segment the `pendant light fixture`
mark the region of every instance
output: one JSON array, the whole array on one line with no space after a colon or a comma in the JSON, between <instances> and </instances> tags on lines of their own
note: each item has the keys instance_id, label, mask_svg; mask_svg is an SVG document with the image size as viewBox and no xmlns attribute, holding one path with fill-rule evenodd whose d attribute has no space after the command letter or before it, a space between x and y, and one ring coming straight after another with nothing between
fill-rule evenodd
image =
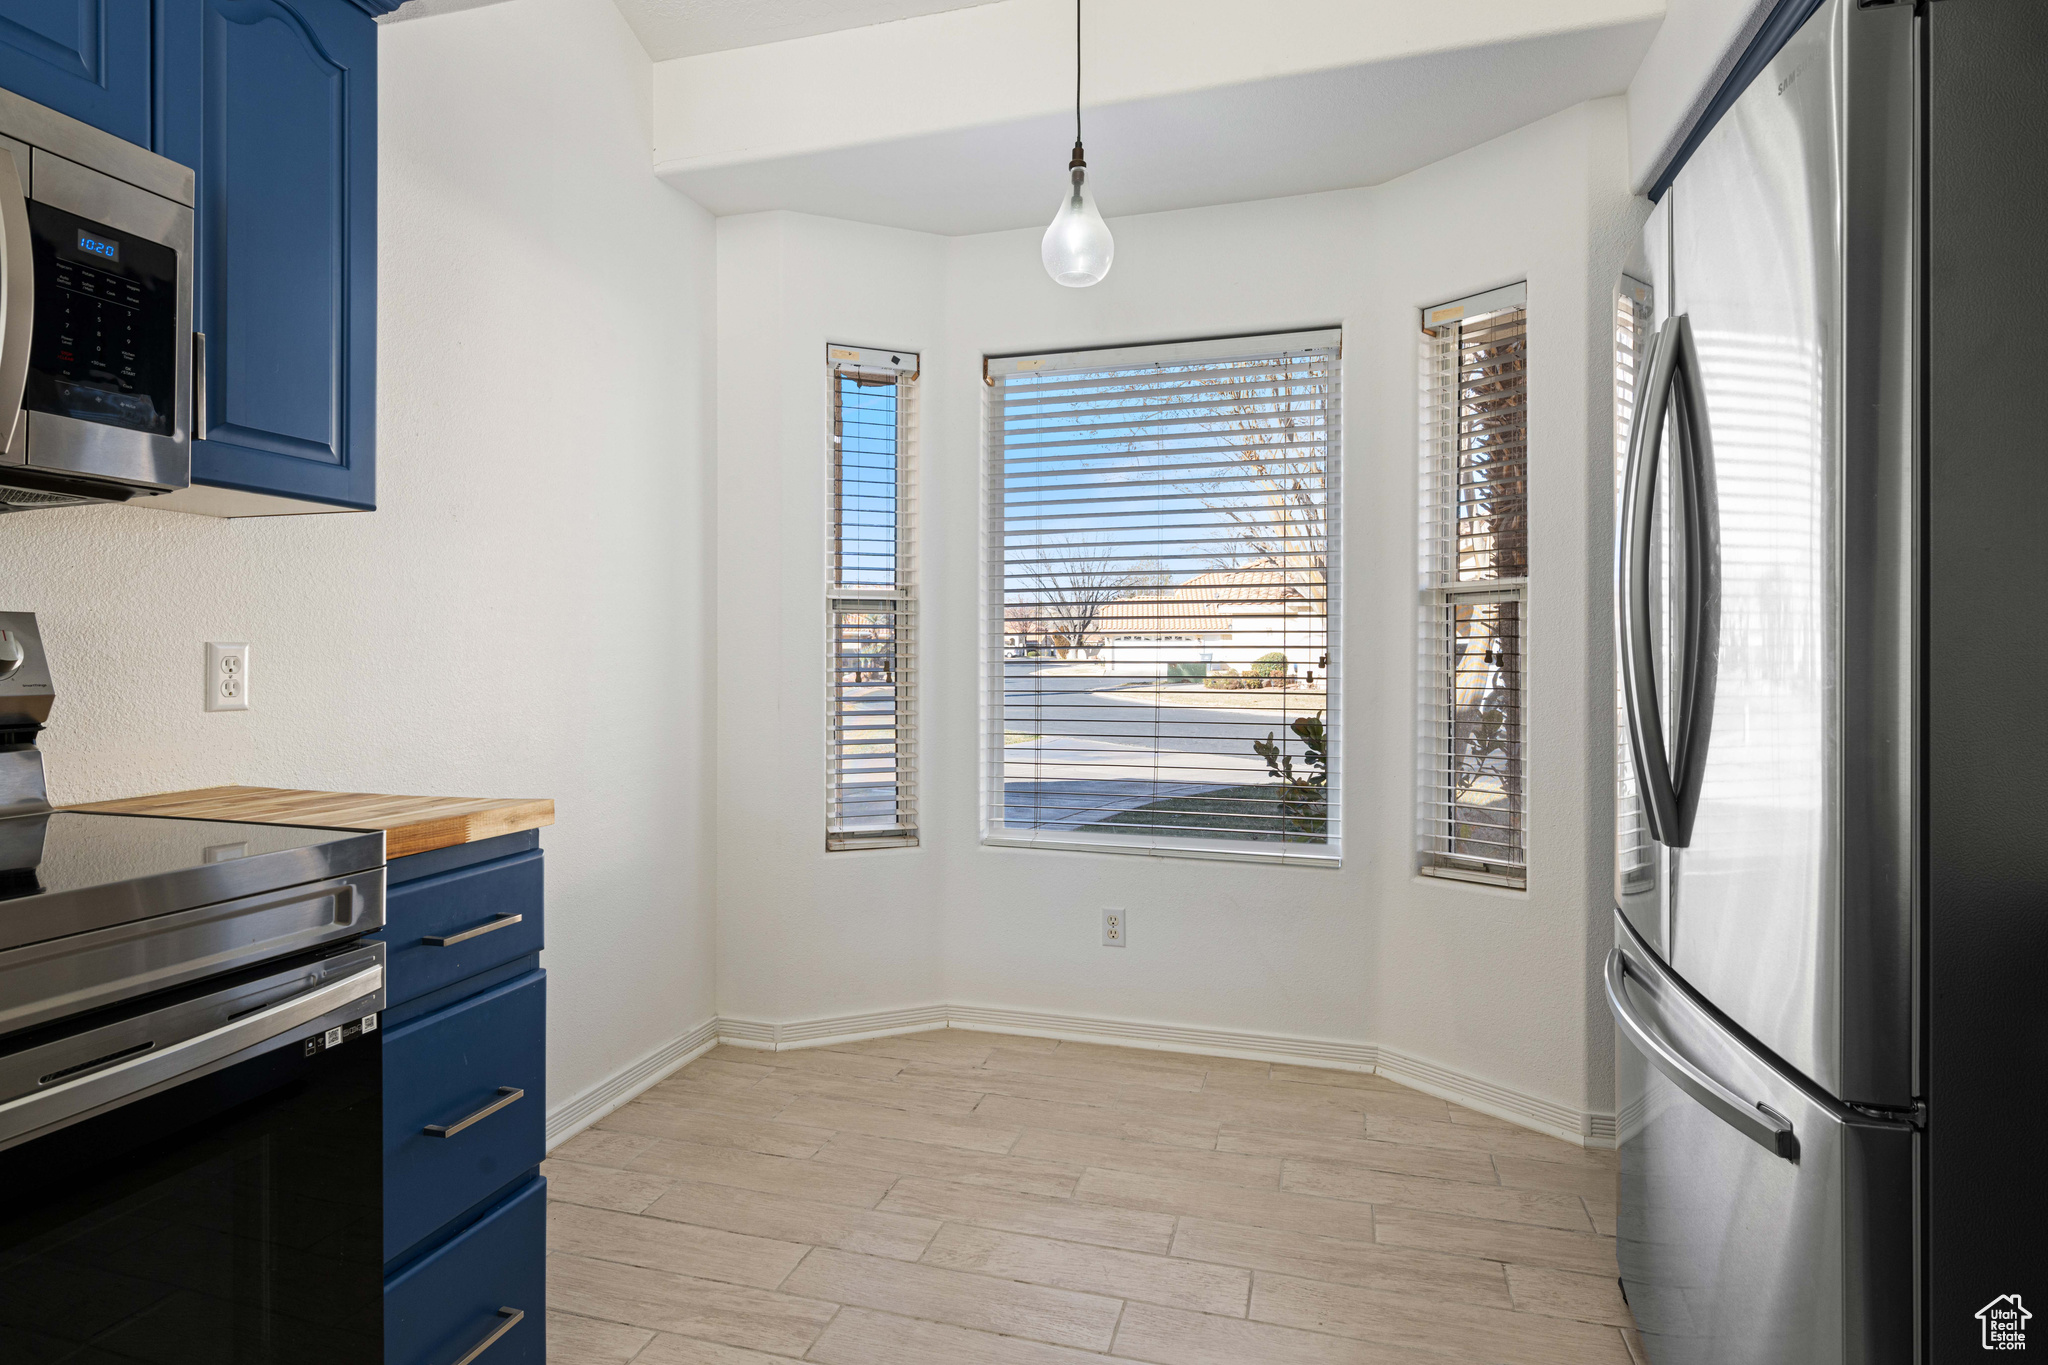
<instances>
[{"instance_id":1,"label":"pendant light fixture","mask_svg":"<svg viewBox=\"0 0 2048 1365\"><path fill-rule=\"evenodd\" d=\"M1041 257L1048 274L1062 286L1084 287L1096 284L1109 273L1115 244L1086 184L1086 165L1081 134L1081 0L1076 0L1076 139L1068 166L1070 186L1055 217L1042 239Z\"/></svg>"}]
</instances>

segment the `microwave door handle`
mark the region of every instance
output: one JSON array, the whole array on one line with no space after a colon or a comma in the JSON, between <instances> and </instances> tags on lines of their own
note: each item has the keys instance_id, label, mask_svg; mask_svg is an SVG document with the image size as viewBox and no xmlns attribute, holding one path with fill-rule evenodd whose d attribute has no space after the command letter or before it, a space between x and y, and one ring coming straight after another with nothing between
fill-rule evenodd
<instances>
[{"instance_id":1,"label":"microwave door handle","mask_svg":"<svg viewBox=\"0 0 2048 1365\"><path fill-rule=\"evenodd\" d=\"M26 194L14 156L0 149L0 424L4 424L4 449L11 451L17 448L34 322L34 272Z\"/></svg>"},{"instance_id":2,"label":"microwave door handle","mask_svg":"<svg viewBox=\"0 0 2048 1365\"><path fill-rule=\"evenodd\" d=\"M203 439L208 428L207 396L206 338L204 332L194 331L193 336L193 373L192 418L190 430L190 439L195 441Z\"/></svg>"},{"instance_id":3,"label":"microwave door handle","mask_svg":"<svg viewBox=\"0 0 2048 1365\"><path fill-rule=\"evenodd\" d=\"M1653 840L1678 847L1678 812L1658 698L1650 619L1652 523L1660 447L1673 386L1677 341L1672 319L1653 341L1646 367L1647 379L1635 412L1623 483L1623 499L1616 527L1615 596L1623 700L1645 824Z\"/></svg>"}]
</instances>

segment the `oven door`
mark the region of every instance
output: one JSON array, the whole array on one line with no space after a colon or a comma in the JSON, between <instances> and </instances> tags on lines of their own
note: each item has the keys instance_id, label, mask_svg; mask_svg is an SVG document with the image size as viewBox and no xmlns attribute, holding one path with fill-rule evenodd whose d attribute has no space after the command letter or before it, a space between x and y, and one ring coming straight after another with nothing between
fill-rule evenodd
<instances>
[{"instance_id":1,"label":"oven door","mask_svg":"<svg viewBox=\"0 0 2048 1365\"><path fill-rule=\"evenodd\" d=\"M20 486L116 499L188 486L194 357L191 327L192 209L51 153L0 138L10 156L0 157L0 423L9 426L0 459L0 478Z\"/></svg>"},{"instance_id":2,"label":"oven door","mask_svg":"<svg viewBox=\"0 0 2048 1365\"><path fill-rule=\"evenodd\" d=\"M0 1043L0 1141L0 1357L10 1361L134 1361L170 1365L371 1365L381 1361L381 1051L374 1033L383 999L383 944L363 944L330 955L272 964Z\"/></svg>"}]
</instances>

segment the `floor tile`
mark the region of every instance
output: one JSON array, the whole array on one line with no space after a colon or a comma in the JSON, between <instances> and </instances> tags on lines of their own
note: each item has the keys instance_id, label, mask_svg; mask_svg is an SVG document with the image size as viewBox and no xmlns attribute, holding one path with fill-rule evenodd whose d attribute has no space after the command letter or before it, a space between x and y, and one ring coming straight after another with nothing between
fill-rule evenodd
<instances>
[{"instance_id":1,"label":"floor tile","mask_svg":"<svg viewBox=\"0 0 2048 1365\"><path fill-rule=\"evenodd\" d=\"M1400 1175L1342 1163L1298 1159L1285 1162L1281 1188L1299 1193L1574 1230L1592 1230L1584 1206L1577 1196Z\"/></svg>"},{"instance_id":2,"label":"floor tile","mask_svg":"<svg viewBox=\"0 0 2048 1365\"><path fill-rule=\"evenodd\" d=\"M1634 1325L1616 1276L1584 1274L1541 1267L1508 1264L1505 1271L1515 1307L1524 1311L1618 1326Z\"/></svg>"},{"instance_id":3,"label":"floor tile","mask_svg":"<svg viewBox=\"0 0 2048 1365\"><path fill-rule=\"evenodd\" d=\"M806 1297L942 1322L971 1329L1096 1351L1107 1350L1123 1305L1117 1299L967 1273L925 1264L912 1264L822 1249L812 1251L786 1282L785 1291Z\"/></svg>"},{"instance_id":4,"label":"floor tile","mask_svg":"<svg viewBox=\"0 0 2048 1365\"><path fill-rule=\"evenodd\" d=\"M771 1355L741 1348L660 1333L634 1361L631 1365L785 1365L796 1358L780 1355ZM547 1365L559 1365L551 1359Z\"/></svg>"},{"instance_id":5,"label":"floor tile","mask_svg":"<svg viewBox=\"0 0 2048 1365\"><path fill-rule=\"evenodd\" d=\"M921 1258L925 1264L1209 1313L1243 1316L1250 1286L1250 1271L1240 1268L1151 1255L956 1224L946 1224Z\"/></svg>"},{"instance_id":6,"label":"floor tile","mask_svg":"<svg viewBox=\"0 0 2048 1365\"><path fill-rule=\"evenodd\" d=\"M729 1115L671 1103L629 1104L601 1120L598 1126L607 1130L695 1142L706 1145L729 1146L775 1156L803 1158L811 1156L833 1135L831 1130Z\"/></svg>"},{"instance_id":7,"label":"floor tile","mask_svg":"<svg viewBox=\"0 0 2048 1365\"><path fill-rule=\"evenodd\" d=\"M651 1330L580 1317L566 1312L551 1310L547 1316L547 1341L546 1354L549 1365L626 1365L655 1337Z\"/></svg>"},{"instance_id":8,"label":"floor tile","mask_svg":"<svg viewBox=\"0 0 2048 1365\"><path fill-rule=\"evenodd\" d=\"M657 1175L585 1165L552 1157L541 1165L541 1173L548 1179L548 1200L634 1213L643 1211L671 1187L672 1182Z\"/></svg>"},{"instance_id":9,"label":"floor tile","mask_svg":"<svg viewBox=\"0 0 2048 1365\"><path fill-rule=\"evenodd\" d=\"M761 1288L775 1288L804 1257L807 1246L667 1220L561 1203L549 1206L548 1250Z\"/></svg>"},{"instance_id":10,"label":"floor tile","mask_svg":"<svg viewBox=\"0 0 2048 1365\"><path fill-rule=\"evenodd\" d=\"M628 1168L684 1180L727 1185L864 1208L873 1207L893 1182L888 1176L852 1168L662 1139L643 1139L648 1144L628 1159Z\"/></svg>"},{"instance_id":11,"label":"floor tile","mask_svg":"<svg viewBox=\"0 0 2048 1365\"><path fill-rule=\"evenodd\" d=\"M820 1163L852 1166L899 1176L914 1175L1044 1197L1070 1197L1084 1168L1079 1165L976 1152L926 1143L908 1142L847 1133L836 1136L813 1158Z\"/></svg>"},{"instance_id":12,"label":"floor tile","mask_svg":"<svg viewBox=\"0 0 2048 1365\"><path fill-rule=\"evenodd\" d=\"M782 1113L781 1122L864 1134L870 1136L929 1143L998 1154L1007 1152L1018 1136L1018 1128L949 1120L941 1116L805 1095L794 1100Z\"/></svg>"},{"instance_id":13,"label":"floor tile","mask_svg":"<svg viewBox=\"0 0 2048 1365\"><path fill-rule=\"evenodd\" d=\"M797 1098L812 1097L874 1105L884 1108L963 1118L972 1112L983 1091L934 1086L918 1078L907 1078L902 1074L889 1078L839 1076L816 1072L783 1071L761 1082L753 1093L764 1102L775 1104L777 1116Z\"/></svg>"},{"instance_id":14,"label":"floor tile","mask_svg":"<svg viewBox=\"0 0 2048 1365\"><path fill-rule=\"evenodd\" d=\"M564 1144L549 1157L553 1365L1075 1365L1107 1358L1184 1365L1645 1365L1613 1278L1614 1152L1569 1144L1363 1073L948 1028L779 1053L720 1046Z\"/></svg>"},{"instance_id":15,"label":"floor tile","mask_svg":"<svg viewBox=\"0 0 2048 1365\"><path fill-rule=\"evenodd\" d=\"M1140 1143L1126 1139L1028 1128L1009 1152L1013 1156L1130 1171L1176 1175L1221 1183L1278 1188L1281 1164L1277 1156L1192 1150L1161 1144Z\"/></svg>"},{"instance_id":16,"label":"floor tile","mask_svg":"<svg viewBox=\"0 0 2048 1365\"><path fill-rule=\"evenodd\" d=\"M1238 1130L1227 1128L1218 1136L1218 1151L1336 1161L1394 1173L1466 1181L1491 1185L1499 1183L1496 1171L1487 1153L1450 1150L1359 1138L1326 1137L1261 1130Z\"/></svg>"},{"instance_id":17,"label":"floor tile","mask_svg":"<svg viewBox=\"0 0 2048 1365\"><path fill-rule=\"evenodd\" d=\"M1406 1247L1598 1274L1615 1274L1614 1241L1609 1237L1489 1220L1427 1213L1410 1209L1384 1208L1377 1210L1376 1240L1385 1245Z\"/></svg>"},{"instance_id":18,"label":"floor tile","mask_svg":"<svg viewBox=\"0 0 2048 1365\"><path fill-rule=\"evenodd\" d=\"M823 1365L1101 1365L1102 1355L1010 1336L1003 1336L857 1308L845 1308L836 1318L805 1359Z\"/></svg>"},{"instance_id":19,"label":"floor tile","mask_svg":"<svg viewBox=\"0 0 2048 1365\"><path fill-rule=\"evenodd\" d=\"M1201 1090L1204 1072L1198 1069L1131 1058L1110 1058L1071 1052L1064 1047L1052 1053L1024 1052L1001 1048L994 1049L985 1064L988 1068L1102 1081L1125 1086L1133 1085L1192 1092Z\"/></svg>"},{"instance_id":20,"label":"floor tile","mask_svg":"<svg viewBox=\"0 0 2048 1365\"><path fill-rule=\"evenodd\" d=\"M1529 1158L1497 1153L1491 1158L1504 1186L1568 1193L1611 1204L1617 1197L1617 1177L1615 1171L1603 1167L1535 1160Z\"/></svg>"},{"instance_id":21,"label":"floor tile","mask_svg":"<svg viewBox=\"0 0 2048 1365\"><path fill-rule=\"evenodd\" d=\"M1045 1199L927 1179L908 1177L899 1180L880 1206L881 1210L1123 1249L1165 1254L1169 1249L1175 1222L1171 1214L1065 1200Z\"/></svg>"},{"instance_id":22,"label":"floor tile","mask_svg":"<svg viewBox=\"0 0 2048 1365\"><path fill-rule=\"evenodd\" d=\"M1254 1279L1251 1318L1423 1351L1442 1352L1460 1360L1493 1365L1631 1365L1625 1344L1615 1328L1474 1306L1447 1313L1441 1305L1367 1289L1260 1273Z\"/></svg>"},{"instance_id":23,"label":"floor tile","mask_svg":"<svg viewBox=\"0 0 2048 1365\"><path fill-rule=\"evenodd\" d=\"M1359 1340L1238 1319L1192 1313L1150 1305L1129 1303L1120 1323L1111 1355L1162 1365L1447 1365L1445 1357L1435 1352L1426 1353Z\"/></svg>"},{"instance_id":24,"label":"floor tile","mask_svg":"<svg viewBox=\"0 0 2048 1365\"><path fill-rule=\"evenodd\" d=\"M1176 1256L1310 1279L1317 1279L1403 1294L1447 1304L1475 1304L1506 1309L1514 1306L1500 1264L1478 1258L1423 1252L1408 1248L1182 1217L1172 1247Z\"/></svg>"},{"instance_id":25,"label":"floor tile","mask_svg":"<svg viewBox=\"0 0 2048 1365\"><path fill-rule=\"evenodd\" d=\"M1507 1127L1481 1127L1384 1115L1367 1115L1365 1136L1373 1139L1423 1146L1524 1156L1560 1163L1597 1166L1611 1163L1613 1152L1581 1147L1532 1131Z\"/></svg>"},{"instance_id":26,"label":"floor tile","mask_svg":"<svg viewBox=\"0 0 2048 1365\"><path fill-rule=\"evenodd\" d=\"M1363 1241L1373 1241L1373 1209L1365 1204L1273 1190L1265 1190L1091 1168L1076 1189L1077 1201L1274 1228Z\"/></svg>"},{"instance_id":27,"label":"floor tile","mask_svg":"<svg viewBox=\"0 0 2048 1365\"><path fill-rule=\"evenodd\" d=\"M801 1356L837 1311L836 1305L748 1287L559 1253L548 1256L549 1308L589 1317L778 1354Z\"/></svg>"},{"instance_id":28,"label":"floor tile","mask_svg":"<svg viewBox=\"0 0 2048 1365\"><path fill-rule=\"evenodd\" d=\"M917 1260L941 1225L936 1219L912 1217L726 1186L697 1183L678 1183L644 1210L648 1217L667 1219L754 1236L906 1260Z\"/></svg>"},{"instance_id":29,"label":"floor tile","mask_svg":"<svg viewBox=\"0 0 2048 1365\"><path fill-rule=\"evenodd\" d=\"M1054 1102L991 1093L983 1097L976 1109L977 1116L992 1124L1087 1133L1213 1151L1221 1121L1161 1115L1140 1105L1133 1107Z\"/></svg>"}]
</instances>

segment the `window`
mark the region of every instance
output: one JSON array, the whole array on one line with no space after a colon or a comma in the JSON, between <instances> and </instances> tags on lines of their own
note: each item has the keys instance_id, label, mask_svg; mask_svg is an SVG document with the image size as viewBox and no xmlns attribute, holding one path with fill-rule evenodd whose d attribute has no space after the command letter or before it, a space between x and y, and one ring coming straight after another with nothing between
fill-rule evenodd
<instances>
[{"instance_id":1,"label":"window","mask_svg":"<svg viewBox=\"0 0 2048 1365\"><path fill-rule=\"evenodd\" d=\"M1648 340L1652 309L1650 286L1624 276L1616 296L1615 331L1615 480L1617 515L1634 414L1637 378ZM1625 703L1616 671L1616 780L1617 864L1621 880L1618 890L1623 895L1653 890L1656 880L1655 851L1645 823L1630 750Z\"/></svg>"},{"instance_id":2,"label":"window","mask_svg":"<svg viewBox=\"0 0 2048 1365\"><path fill-rule=\"evenodd\" d=\"M828 524L827 640L827 850L841 850L917 844L913 497L914 399L919 360L917 354L829 346L831 502Z\"/></svg>"},{"instance_id":3,"label":"window","mask_svg":"<svg viewBox=\"0 0 2048 1365\"><path fill-rule=\"evenodd\" d=\"M1526 795L1524 766L1525 626L1530 565L1527 489L1526 287L1518 284L1424 312L1420 567L1418 871L1521 888L1526 882Z\"/></svg>"},{"instance_id":4,"label":"window","mask_svg":"<svg viewBox=\"0 0 2048 1365\"><path fill-rule=\"evenodd\" d=\"M1333 864L1339 852L1339 331L1331 331L987 360L986 839L999 843Z\"/></svg>"}]
</instances>

